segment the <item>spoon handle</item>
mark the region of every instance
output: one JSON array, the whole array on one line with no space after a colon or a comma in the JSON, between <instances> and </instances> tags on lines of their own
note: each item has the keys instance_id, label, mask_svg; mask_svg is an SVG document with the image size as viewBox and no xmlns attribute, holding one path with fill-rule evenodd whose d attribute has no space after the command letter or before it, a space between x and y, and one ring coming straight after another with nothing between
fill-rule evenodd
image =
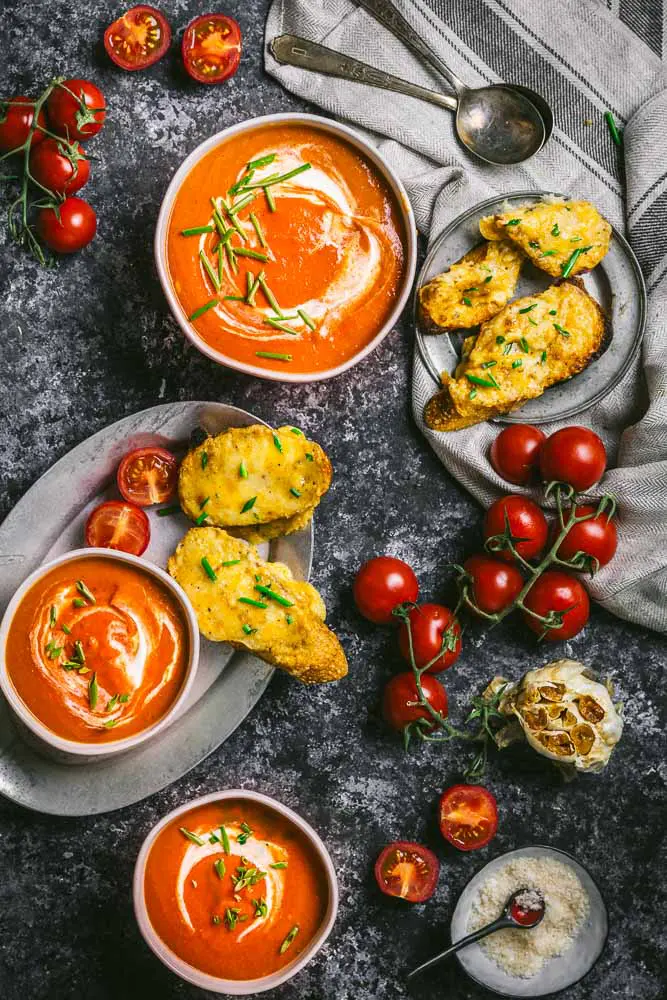
<instances>
[{"instance_id":1,"label":"spoon handle","mask_svg":"<svg viewBox=\"0 0 667 1000\"><path fill-rule=\"evenodd\" d=\"M456 111L457 101L452 96L435 92L386 73L369 65L308 40L294 35L286 34L274 38L270 43L270 50L278 62L297 67L395 92L426 101L442 108Z\"/></svg>"},{"instance_id":2,"label":"spoon handle","mask_svg":"<svg viewBox=\"0 0 667 1000\"><path fill-rule=\"evenodd\" d=\"M485 926L461 939L442 952L436 955L410 972L407 977L409 979L438 963L463 948L479 940L496 931L507 927L514 926L511 920L501 915L499 919L490 924Z\"/></svg>"},{"instance_id":3,"label":"spoon handle","mask_svg":"<svg viewBox=\"0 0 667 1000\"><path fill-rule=\"evenodd\" d=\"M357 4L369 13L392 33L440 74L446 78L459 96L467 87L417 33L390 0L357 0Z\"/></svg>"}]
</instances>

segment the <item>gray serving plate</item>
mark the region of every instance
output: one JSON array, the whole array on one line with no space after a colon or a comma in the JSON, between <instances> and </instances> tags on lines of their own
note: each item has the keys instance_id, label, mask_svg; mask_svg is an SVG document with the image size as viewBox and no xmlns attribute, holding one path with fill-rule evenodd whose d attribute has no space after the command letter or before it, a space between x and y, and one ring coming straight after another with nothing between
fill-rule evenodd
<instances>
[{"instance_id":1,"label":"gray serving plate","mask_svg":"<svg viewBox=\"0 0 667 1000\"><path fill-rule=\"evenodd\" d=\"M609 332L604 351L579 374L546 390L543 395L526 403L523 407L496 419L510 423L529 422L544 423L568 419L585 410L608 394L625 374L639 349L644 329L646 310L646 289L638 262L625 238L613 227L609 252L591 273L581 275L588 292L600 303L609 321ZM459 361L461 337L455 334L431 334L424 331L420 323L417 292L420 287L455 263L482 240L478 224L482 217L542 200L567 197L546 192L523 191L486 200L455 219L436 240L423 265L417 281L414 302L417 344L421 357L436 386L441 386L440 375L442 371L453 372ZM535 294L545 289L554 279L527 262L522 270L515 297Z\"/></svg>"},{"instance_id":2,"label":"gray serving plate","mask_svg":"<svg viewBox=\"0 0 667 1000\"><path fill-rule=\"evenodd\" d=\"M194 688L180 715L168 729L136 750L104 761L68 765L55 762L31 749L19 732L5 699L0 695L0 794L38 812L70 816L91 815L124 807L155 792L182 776L225 741L261 697L274 670L257 657L202 639L199 666ZM41 563L83 544L83 528L89 511L103 500L116 497L115 474L120 458L133 448L157 444L180 453L186 449L191 431L199 425L213 435L231 426L265 423L242 409L215 402L185 402L157 406L127 417L93 435L61 459L34 484L0 526L0 615L21 582ZM265 557L286 563L297 579L308 579L312 562L313 525L261 548ZM181 513L161 518L150 508L151 540L144 557L162 567L191 524Z\"/></svg>"}]
</instances>

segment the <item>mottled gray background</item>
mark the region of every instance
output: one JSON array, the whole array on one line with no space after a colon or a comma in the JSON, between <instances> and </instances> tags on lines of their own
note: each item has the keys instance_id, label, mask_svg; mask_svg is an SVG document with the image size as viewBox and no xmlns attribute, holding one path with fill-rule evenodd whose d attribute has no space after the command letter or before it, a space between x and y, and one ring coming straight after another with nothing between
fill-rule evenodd
<instances>
[{"instance_id":1,"label":"mottled gray background","mask_svg":"<svg viewBox=\"0 0 667 1000\"><path fill-rule=\"evenodd\" d=\"M283 1000L392 1000L406 995L404 971L446 942L449 918L457 895L471 874L491 856L538 841L573 852L597 879L610 908L611 936L603 958L587 979L567 993L572 1000L655 1000L664 994L660 985L659 844L663 810L664 640L595 609L586 632L553 652L578 657L614 678L626 707L627 729L607 772L564 786L548 766L517 750L492 759L488 784L499 800L500 828L494 843L482 852L458 855L440 840L433 810L440 791L459 777L460 750L418 747L407 756L378 719L377 704L383 683L400 665L392 635L359 620L350 598L350 582L361 558L389 550L413 563L427 597L440 600L449 594L446 564L470 551L478 537L481 510L444 472L411 423L408 390L411 330L408 316L367 361L334 382L294 388L229 374L188 347L166 308L153 268L151 242L158 205L173 170L195 145L218 129L255 115L304 107L263 74L261 54L265 1L226 4L245 32L241 69L231 83L207 89L185 79L176 47L158 66L139 74L124 74L107 62L99 44L104 27L121 9L112 3L1 3L0 7L0 93L35 93L55 74L90 76L103 88L111 108L106 126L88 150L96 157L86 194L99 212L99 236L87 250L43 271L1 236L0 325L3 361L0 390L2 511L6 512L49 465L88 435L122 416L163 400L209 399L233 402L274 423L294 421L324 444L337 475L317 514L314 582L321 588L350 661L350 677L337 685L310 691L279 675L247 721L221 749L170 788L131 808L92 819L43 818L0 800L0 996L3 1000L192 998L202 995L167 972L145 947L133 923L129 882L138 846L161 814L190 797L240 784L273 794L305 815L318 828L333 854L341 885L340 916L328 946L303 973L273 994ZM484 639L476 631L447 681L453 717L460 718L470 698L497 671L512 677L550 657L516 626L509 623ZM435 849L443 863L437 894L427 904L410 907L381 897L372 880L372 864L382 844L395 838L423 840ZM423 979L411 996L457 1000L487 997L452 964ZM202 8L189 2L165 5L177 33Z\"/></svg>"}]
</instances>

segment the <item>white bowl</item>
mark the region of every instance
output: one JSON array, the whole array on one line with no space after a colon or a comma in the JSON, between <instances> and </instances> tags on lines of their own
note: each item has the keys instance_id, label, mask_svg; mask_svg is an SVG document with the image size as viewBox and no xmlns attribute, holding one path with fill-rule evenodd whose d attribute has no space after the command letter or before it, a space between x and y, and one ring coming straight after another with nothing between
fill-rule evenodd
<instances>
[{"instance_id":1,"label":"white bowl","mask_svg":"<svg viewBox=\"0 0 667 1000\"><path fill-rule=\"evenodd\" d=\"M170 183L162 202L158 216L154 240L154 255L161 284L173 315L185 335L197 349L214 361L229 368L269 380L296 383L321 381L339 375L359 362L378 346L396 323L409 297L415 274L417 255L417 235L413 212L404 187L393 169L377 149L350 128L333 120L316 115L299 113L284 113L263 116L247 120L215 134L195 148L177 170ZM236 360L216 350L204 341L188 318L175 293L169 275L166 249L169 221L175 197L183 182L195 165L212 149L222 141L260 126L286 123L308 125L341 138L357 149L373 163L395 197L405 230L405 271L397 299L388 318L372 340L349 359L333 368L313 373L295 373L272 371Z\"/></svg>"},{"instance_id":2,"label":"white bowl","mask_svg":"<svg viewBox=\"0 0 667 1000\"><path fill-rule=\"evenodd\" d=\"M73 550L43 564L26 578L11 599L0 624L0 688L16 717L32 738L31 742L38 748L65 763L80 763L96 759L104 759L130 750L151 738L171 724L179 713L193 685L199 658L199 632L195 614L185 592L163 569L141 558L118 550L91 547ZM177 601L187 625L189 648L188 662L184 682L178 695L169 709L155 724L126 738L101 744L75 741L59 736L42 723L23 702L8 675L5 651L9 627L20 602L33 585L55 567L86 558L104 558L134 566L157 579Z\"/></svg>"},{"instance_id":3,"label":"white bowl","mask_svg":"<svg viewBox=\"0 0 667 1000\"><path fill-rule=\"evenodd\" d=\"M271 797L250 790L229 789L207 795L188 802L167 814L149 833L142 845L135 866L133 882L133 899L135 915L141 934L148 945L163 964L182 979L210 992L238 996L252 995L276 988L296 975L319 951L329 936L336 918L338 907L338 886L332 860L323 842L313 828L295 812ZM289 964L271 975L247 980L235 980L223 979L201 971L184 961L164 943L153 928L148 915L144 891L145 868L149 853L159 833L177 817L199 806L230 799L243 799L258 803L288 819L303 833L319 858L326 876L329 896L325 916L320 927L305 949Z\"/></svg>"}]
</instances>

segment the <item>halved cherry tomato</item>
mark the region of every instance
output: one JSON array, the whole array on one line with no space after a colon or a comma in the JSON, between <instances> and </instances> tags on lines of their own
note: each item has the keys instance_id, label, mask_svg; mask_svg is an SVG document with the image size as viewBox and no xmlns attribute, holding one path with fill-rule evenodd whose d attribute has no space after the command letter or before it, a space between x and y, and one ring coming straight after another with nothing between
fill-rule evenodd
<instances>
[{"instance_id":1,"label":"halved cherry tomato","mask_svg":"<svg viewBox=\"0 0 667 1000\"><path fill-rule=\"evenodd\" d=\"M0 102L0 152L8 152L19 148L26 142L34 117L35 103L25 96L18 96L6 101ZM44 140L44 133L37 128L33 134L31 141L31 148ZM45 128L46 118L43 110L39 111L38 124Z\"/></svg>"},{"instance_id":2,"label":"halved cherry tomato","mask_svg":"<svg viewBox=\"0 0 667 1000\"><path fill-rule=\"evenodd\" d=\"M178 475L178 461L172 453L160 447L146 447L134 450L127 454L120 463L117 472L117 482L120 493L128 501L142 507L164 502L174 494L176 488Z\"/></svg>"},{"instance_id":3,"label":"halved cherry tomato","mask_svg":"<svg viewBox=\"0 0 667 1000\"><path fill-rule=\"evenodd\" d=\"M480 786L460 784L451 787L442 794L439 805L439 824L443 837L456 848L462 851L470 851L484 847L492 840L496 833L498 824L498 816L496 800L492 793Z\"/></svg>"},{"instance_id":4,"label":"halved cherry tomato","mask_svg":"<svg viewBox=\"0 0 667 1000\"><path fill-rule=\"evenodd\" d=\"M394 842L383 849L374 866L375 879L380 889L384 894L411 902L424 902L433 895L439 875L439 861L432 851L422 845L411 842Z\"/></svg>"},{"instance_id":5,"label":"halved cherry tomato","mask_svg":"<svg viewBox=\"0 0 667 1000\"><path fill-rule=\"evenodd\" d=\"M421 668L434 659L443 648L444 633L449 633L449 640L443 653L428 669L427 673L438 673L448 668L456 661L461 651L461 629L452 612L446 607L435 604L425 603L411 608L408 614L411 628L413 655L417 667ZM399 633L399 649L404 658L410 663L410 646L407 624L401 621Z\"/></svg>"},{"instance_id":6,"label":"halved cherry tomato","mask_svg":"<svg viewBox=\"0 0 667 1000\"><path fill-rule=\"evenodd\" d=\"M99 132L105 119L106 103L103 94L92 82L81 79L68 79L56 85L47 100L46 107L50 127L53 132L72 141L85 141Z\"/></svg>"},{"instance_id":7,"label":"halved cherry tomato","mask_svg":"<svg viewBox=\"0 0 667 1000\"><path fill-rule=\"evenodd\" d=\"M82 146L77 143L69 143L63 139L48 138L30 151L29 163L30 172L39 185L59 195L72 194L81 189L89 180L90 166Z\"/></svg>"},{"instance_id":8,"label":"halved cherry tomato","mask_svg":"<svg viewBox=\"0 0 667 1000\"><path fill-rule=\"evenodd\" d=\"M417 579L411 567L401 560L390 556L380 556L372 559L363 564L357 573L353 586L353 594L357 608L364 617L377 624L388 624L394 621L398 624L398 619L392 616L393 609L401 604L416 601L419 589Z\"/></svg>"},{"instance_id":9,"label":"halved cherry tomato","mask_svg":"<svg viewBox=\"0 0 667 1000\"><path fill-rule=\"evenodd\" d=\"M564 560L571 560L581 551L588 557L581 568L585 571L596 570L610 561L617 550L617 530L607 511L597 515L572 527L558 549L557 556ZM578 505L575 512L578 517L596 513L597 507L589 505Z\"/></svg>"},{"instance_id":10,"label":"halved cherry tomato","mask_svg":"<svg viewBox=\"0 0 667 1000\"><path fill-rule=\"evenodd\" d=\"M242 44L240 27L234 19L226 15L213 13L200 16L191 21L184 33L182 43L182 58L188 74L196 81L207 84L218 84L229 78L237 71L240 60Z\"/></svg>"},{"instance_id":11,"label":"halved cherry tomato","mask_svg":"<svg viewBox=\"0 0 667 1000\"><path fill-rule=\"evenodd\" d=\"M546 482L557 481L570 484L576 492L582 492L590 488L602 478L606 465L606 450L600 437L588 428L580 426L572 426L561 429L550 436L540 449L540 469L542 477Z\"/></svg>"},{"instance_id":12,"label":"halved cherry tomato","mask_svg":"<svg viewBox=\"0 0 667 1000\"><path fill-rule=\"evenodd\" d=\"M516 566L482 554L475 554L465 561L464 568L471 577L470 596L478 608L487 614L495 614L505 609L518 595L524 584L523 577Z\"/></svg>"},{"instance_id":13,"label":"halved cherry tomato","mask_svg":"<svg viewBox=\"0 0 667 1000\"><path fill-rule=\"evenodd\" d=\"M166 53L171 41L171 28L163 14L153 6L139 5L131 8L109 26L104 33L104 44L106 52L113 62L124 70L133 71L144 69L154 64Z\"/></svg>"},{"instance_id":14,"label":"halved cherry tomato","mask_svg":"<svg viewBox=\"0 0 667 1000\"><path fill-rule=\"evenodd\" d=\"M427 708L415 703L420 701L413 672L403 672L391 678L384 689L382 707L383 716L388 725L397 731L402 731L420 718L436 724ZM441 716L446 717L448 713L448 699L445 689L431 673L425 673L420 680L425 699Z\"/></svg>"},{"instance_id":15,"label":"halved cherry tomato","mask_svg":"<svg viewBox=\"0 0 667 1000\"><path fill-rule=\"evenodd\" d=\"M485 540L504 533L507 521L512 536L515 540L514 546L519 555L528 560L538 556L544 548L548 537L548 527L546 519L540 507L532 501L522 496L510 494L494 502L485 515L483 526L483 533ZM494 557L512 563L513 557L508 549L493 549Z\"/></svg>"},{"instance_id":16,"label":"halved cherry tomato","mask_svg":"<svg viewBox=\"0 0 667 1000\"><path fill-rule=\"evenodd\" d=\"M88 546L116 549L136 555L141 555L148 545L150 538L150 528L148 518L143 510L133 504L116 501L108 501L95 508L88 517L85 528L85 541Z\"/></svg>"},{"instance_id":17,"label":"halved cherry tomato","mask_svg":"<svg viewBox=\"0 0 667 1000\"><path fill-rule=\"evenodd\" d=\"M539 453L546 436L541 430L531 425L515 424L504 429L494 440L491 447L490 459L494 469L506 481L519 485L526 485L536 478L539 471Z\"/></svg>"},{"instance_id":18,"label":"halved cherry tomato","mask_svg":"<svg viewBox=\"0 0 667 1000\"><path fill-rule=\"evenodd\" d=\"M580 632L588 620L590 609L590 602L587 592L579 580L567 573L556 570L547 570L536 581L524 599L525 608L544 617L551 611L562 612L562 624L558 627L545 629L542 622L526 612L522 615L528 627L548 641L557 641L571 638Z\"/></svg>"}]
</instances>

